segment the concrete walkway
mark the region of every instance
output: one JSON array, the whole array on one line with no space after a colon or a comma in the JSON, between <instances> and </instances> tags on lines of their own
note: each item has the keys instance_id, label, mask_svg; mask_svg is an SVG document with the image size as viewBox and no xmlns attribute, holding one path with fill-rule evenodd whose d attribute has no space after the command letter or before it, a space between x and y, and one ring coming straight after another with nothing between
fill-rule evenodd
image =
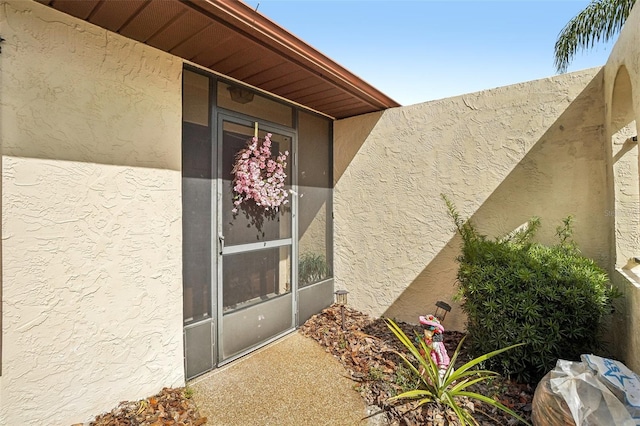
<instances>
[{"instance_id":1,"label":"concrete walkway","mask_svg":"<svg viewBox=\"0 0 640 426\"><path fill-rule=\"evenodd\" d=\"M346 371L336 359L313 340L295 332L245 357L194 380L189 385L194 391L194 398L201 415L208 418L207 426L257 426L270 425L279 426L320 425L335 426L367 425L367 420L359 421L366 415L364 401L354 388L356 383L346 377Z\"/></svg>"}]
</instances>

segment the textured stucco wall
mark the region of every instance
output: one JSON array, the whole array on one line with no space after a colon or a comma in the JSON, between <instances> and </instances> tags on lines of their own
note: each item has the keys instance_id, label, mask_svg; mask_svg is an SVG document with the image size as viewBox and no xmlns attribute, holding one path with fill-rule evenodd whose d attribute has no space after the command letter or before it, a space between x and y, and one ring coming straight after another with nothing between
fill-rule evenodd
<instances>
[{"instance_id":1,"label":"textured stucco wall","mask_svg":"<svg viewBox=\"0 0 640 426\"><path fill-rule=\"evenodd\" d=\"M0 2L0 33L5 39L0 57L0 134L2 142L2 218L3 340L0 419L2 425L64 425L85 421L125 400L134 400L157 392L163 386L183 385L181 242L181 61L166 54L92 26L31 1Z\"/></svg>"},{"instance_id":2,"label":"textured stucco wall","mask_svg":"<svg viewBox=\"0 0 640 426\"><path fill-rule=\"evenodd\" d=\"M640 374L640 266L631 259L640 255L640 231L638 173L638 151L637 142L633 142L629 137L637 135L637 125L640 121L640 55L638 49L640 45L640 8L636 5L631 12L604 68L604 88L607 110L607 145L609 178L610 208L613 212L609 225L612 257L616 262L611 264L613 280L625 296L620 302L613 323L614 331L613 336L618 357L636 372Z\"/></svg>"},{"instance_id":3,"label":"textured stucco wall","mask_svg":"<svg viewBox=\"0 0 640 426\"><path fill-rule=\"evenodd\" d=\"M543 219L538 240L555 243L555 228L569 213L576 217L575 238L585 254L607 267L610 258L606 210L606 167L604 157L604 104L600 68L584 71L386 111L382 113L342 120L335 123L335 243L336 287L349 290L349 304L375 316L384 315L415 322L418 315L433 311L436 300L452 302L460 243L439 194L444 193L454 202L463 217L471 217L482 232L494 237L511 231L536 214ZM453 303L453 310L446 320L445 328L464 329L465 318L458 306Z\"/></svg>"}]
</instances>

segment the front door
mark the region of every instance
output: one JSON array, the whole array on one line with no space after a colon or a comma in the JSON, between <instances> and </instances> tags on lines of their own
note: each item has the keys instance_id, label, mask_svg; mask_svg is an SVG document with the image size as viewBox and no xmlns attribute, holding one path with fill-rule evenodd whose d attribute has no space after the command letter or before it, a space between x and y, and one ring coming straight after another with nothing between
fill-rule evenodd
<instances>
[{"instance_id":1,"label":"front door","mask_svg":"<svg viewBox=\"0 0 640 426\"><path fill-rule=\"evenodd\" d=\"M217 357L218 364L229 361L264 343L292 329L295 323L295 300L292 288L293 227L292 214L295 204L290 193L286 198L288 202L276 210L258 205L253 199L247 200L237 206L233 203L238 194L234 189L234 176L232 172L240 151L246 148L256 133L261 142L267 133L271 134L271 154L292 153L294 146L294 133L270 127L266 124L219 114L218 121L217 156L218 160L217 215L217 280L218 344ZM287 161L285 189L289 190L292 185L292 161Z\"/></svg>"},{"instance_id":2,"label":"front door","mask_svg":"<svg viewBox=\"0 0 640 426\"><path fill-rule=\"evenodd\" d=\"M239 357L285 334L333 302L332 257L332 225L331 122L325 118L292 107L259 94L233 100L234 85L186 68L183 75L183 116L182 153L183 301L185 369L187 380ZM283 189L296 191L299 195L287 192L286 204L277 210L268 209L251 199L235 206L238 194L234 189L233 171L239 152L246 148L256 133L261 142L270 133L271 158L288 151Z\"/></svg>"}]
</instances>

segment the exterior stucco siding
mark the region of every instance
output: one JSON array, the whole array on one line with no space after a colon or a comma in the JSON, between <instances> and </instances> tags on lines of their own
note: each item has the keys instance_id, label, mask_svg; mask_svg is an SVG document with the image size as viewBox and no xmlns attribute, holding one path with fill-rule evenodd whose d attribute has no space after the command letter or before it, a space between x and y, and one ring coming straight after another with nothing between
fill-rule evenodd
<instances>
[{"instance_id":1,"label":"exterior stucco siding","mask_svg":"<svg viewBox=\"0 0 640 426\"><path fill-rule=\"evenodd\" d=\"M445 194L454 202L462 216L472 218L482 232L491 236L502 236L523 224L534 215L541 216L543 226L538 235L540 241L554 243L555 228L570 214L576 217L575 238L584 253L607 267L609 259L606 201L606 163L604 157L604 108L601 71L597 68L580 72L490 90L338 121L335 126L335 243L336 287L349 290L349 304L374 316L384 315L414 322L418 316L433 311L436 300L453 301L460 243L440 195ZM445 323L445 328L462 330L466 319L456 303Z\"/></svg>"},{"instance_id":2,"label":"exterior stucco siding","mask_svg":"<svg viewBox=\"0 0 640 426\"><path fill-rule=\"evenodd\" d=\"M632 141L632 136L637 136L637 127L640 122L640 56L637 51L640 44L640 8L636 5L632 10L604 68L605 99L607 108L607 137L609 180L610 208L613 213L609 226L612 252L611 272L614 282L625 296L620 300L614 319L612 336L618 357L624 361L626 365L637 373L640 372L640 289L639 266L632 258L639 256L640 236L638 209L640 202L638 198L638 151L637 142Z\"/></svg>"},{"instance_id":3,"label":"exterior stucco siding","mask_svg":"<svg viewBox=\"0 0 640 426\"><path fill-rule=\"evenodd\" d=\"M181 60L30 1L0 2L0 32L6 40L1 53L0 134L2 142L2 226L3 338L0 425L37 424L61 425L87 421L123 401L144 398L166 386L184 385L182 330L181 164Z\"/></svg>"}]
</instances>

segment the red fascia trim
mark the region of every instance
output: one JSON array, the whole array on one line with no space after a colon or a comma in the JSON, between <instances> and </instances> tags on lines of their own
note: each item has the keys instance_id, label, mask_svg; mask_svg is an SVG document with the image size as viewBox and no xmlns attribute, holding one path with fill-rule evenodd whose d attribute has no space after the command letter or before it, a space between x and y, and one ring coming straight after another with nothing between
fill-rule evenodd
<instances>
[{"instance_id":1,"label":"red fascia trim","mask_svg":"<svg viewBox=\"0 0 640 426\"><path fill-rule=\"evenodd\" d=\"M267 46L275 50L287 58L309 69L341 88L350 92L376 108L384 109L401 105L324 55L263 15L254 10L242 1L234 0L184 0L186 4L190 3L206 11L233 28Z\"/></svg>"}]
</instances>

